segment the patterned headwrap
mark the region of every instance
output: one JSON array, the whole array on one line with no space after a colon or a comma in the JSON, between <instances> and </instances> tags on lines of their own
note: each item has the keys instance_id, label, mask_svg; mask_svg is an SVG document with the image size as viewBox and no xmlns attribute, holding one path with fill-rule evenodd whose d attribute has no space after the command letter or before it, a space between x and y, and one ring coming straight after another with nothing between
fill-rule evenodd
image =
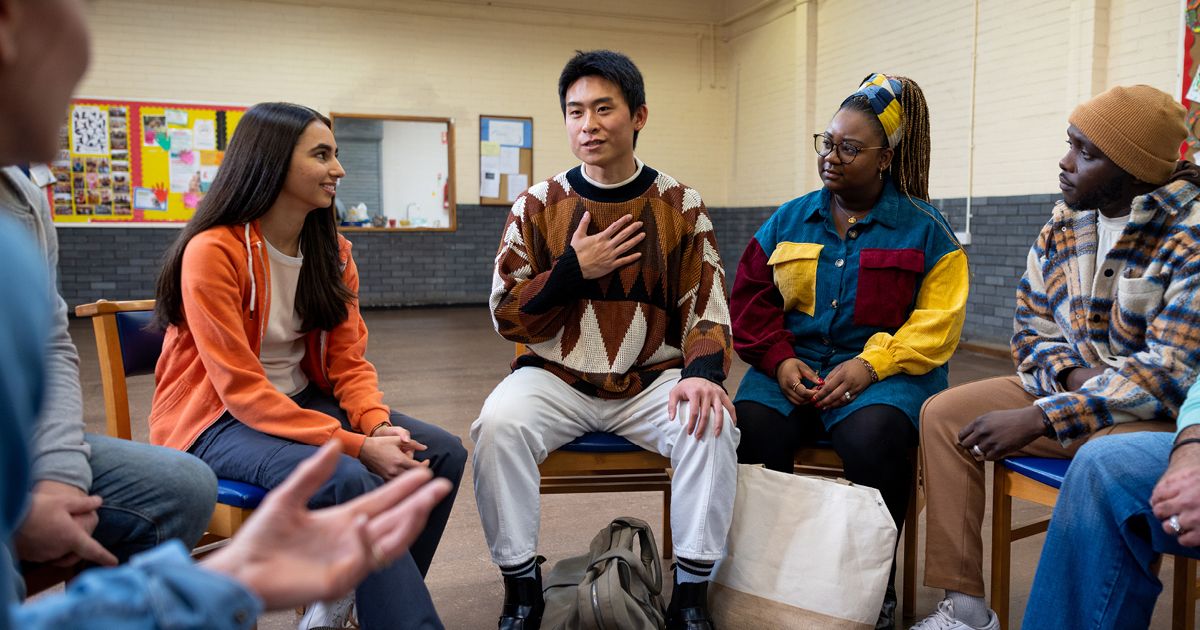
<instances>
[{"instance_id":1,"label":"patterned headwrap","mask_svg":"<svg viewBox=\"0 0 1200 630\"><path fill-rule=\"evenodd\" d=\"M879 73L874 73L863 82L856 93L864 95L882 125L890 147L895 149L903 136L904 127L901 110L902 85L900 81L888 77Z\"/></svg>"}]
</instances>

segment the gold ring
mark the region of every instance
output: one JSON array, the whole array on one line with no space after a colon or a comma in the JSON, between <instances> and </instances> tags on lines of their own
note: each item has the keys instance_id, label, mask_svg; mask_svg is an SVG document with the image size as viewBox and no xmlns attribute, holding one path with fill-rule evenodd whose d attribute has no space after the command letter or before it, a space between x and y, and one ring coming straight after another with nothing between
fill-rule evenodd
<instances>
[{"instance_id":1,"label":"gold ring","mask_svg":"<svg viewBox=\"0 0 1200 630\"><path fill-rule=\"evenodd\" d=\"M790 386L793 391L795 391L799 389L802 383L802 380L798 380L793 383Z\"/></svg>"}]
</instances>

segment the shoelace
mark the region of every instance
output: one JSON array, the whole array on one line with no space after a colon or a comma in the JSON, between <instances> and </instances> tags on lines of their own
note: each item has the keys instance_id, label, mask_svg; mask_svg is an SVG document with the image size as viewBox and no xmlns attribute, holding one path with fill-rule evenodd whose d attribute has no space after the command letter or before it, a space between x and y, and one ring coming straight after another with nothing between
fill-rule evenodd
<instances>
[{"instance_id":1,"label":"shoelace","mask_svg":"<svg viewBox=\"0 0 1200 630\"><path fill-rule=\"evenodd\" d=\"M953 604L948 600L942 600L938 605L937 610L931 615L917 624L912 626L911 630L941 630L951 628L960 623L957 619L953 617Z\"/></svg>"}]
</instances>

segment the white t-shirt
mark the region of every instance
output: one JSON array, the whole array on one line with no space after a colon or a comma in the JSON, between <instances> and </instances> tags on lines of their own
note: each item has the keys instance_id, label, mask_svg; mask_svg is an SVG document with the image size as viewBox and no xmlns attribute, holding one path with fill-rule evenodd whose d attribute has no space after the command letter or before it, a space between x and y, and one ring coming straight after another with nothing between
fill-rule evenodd
<instances>
[{"instance_id":1,"label":"white t-shirt","mask_svg":"<svg viewBox=\"0 0 1200 630\"><path fill-rule=\"evenodd\" d=\"M1102 269L1104 261L1119 239L1129 219L1129 215L1113 218L1108 217L1097 211L1097 249L1096 264L1098 272Z\"/></svg>"},{"instance_id":2,"label":"white t-shirt","mask_svg":"<svg viewBox=\"0 0 1200 630\"><path fill-rule=\"evenodd\" d=\"M267 377L277 390L289 396L297 394L308 385L308 379L299 366L305 351L303 335L299 330L302 323L296 312L295 305L296 290L303 259L303 253L296 257L286 256L264 239L270 260L270 304L265 333L261 346L260 359Z\"/></svg>"}]
</instances>

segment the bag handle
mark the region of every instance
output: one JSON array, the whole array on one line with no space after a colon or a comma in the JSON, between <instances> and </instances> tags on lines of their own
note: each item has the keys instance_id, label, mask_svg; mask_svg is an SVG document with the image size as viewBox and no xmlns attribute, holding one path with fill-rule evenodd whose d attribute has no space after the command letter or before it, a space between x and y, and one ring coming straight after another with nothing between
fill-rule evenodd
<instances>
[{"instance_id":1,"label":"bag handle","mask_svg":"<svg viewBox=\"0 0 1200 630\"><path fill-rule=\"evenodd\" d=\"M620 517L612 523L621 523L634 531L638 537L641 554L641 563L644 570L652 576L652 580L645 583L652 585L656 594L661 592L662 587L661 566L656 542L650 527L645 521L632 517Z\"/></svg>"},{"instance_id":2,"label":"bag handle","mask_svg":"<svg viewBox=\"0 0 1200 630\"><path fill-rule=\"evenodd\" d=\"M658 558L657 546L651 528L645 521L632 517L620 517L612 521L609 526L597 534L593 542L587 571L591 572L598 563L613 557L622 557L632 567L634 567L640 579L656 594L661 594L662 588L661 565ZM640 558L635 558L632 554L633 535L638 539L640 550ZM613 554L617 550L622 550L624 554Z\"/></svg>"}]
</instances>

